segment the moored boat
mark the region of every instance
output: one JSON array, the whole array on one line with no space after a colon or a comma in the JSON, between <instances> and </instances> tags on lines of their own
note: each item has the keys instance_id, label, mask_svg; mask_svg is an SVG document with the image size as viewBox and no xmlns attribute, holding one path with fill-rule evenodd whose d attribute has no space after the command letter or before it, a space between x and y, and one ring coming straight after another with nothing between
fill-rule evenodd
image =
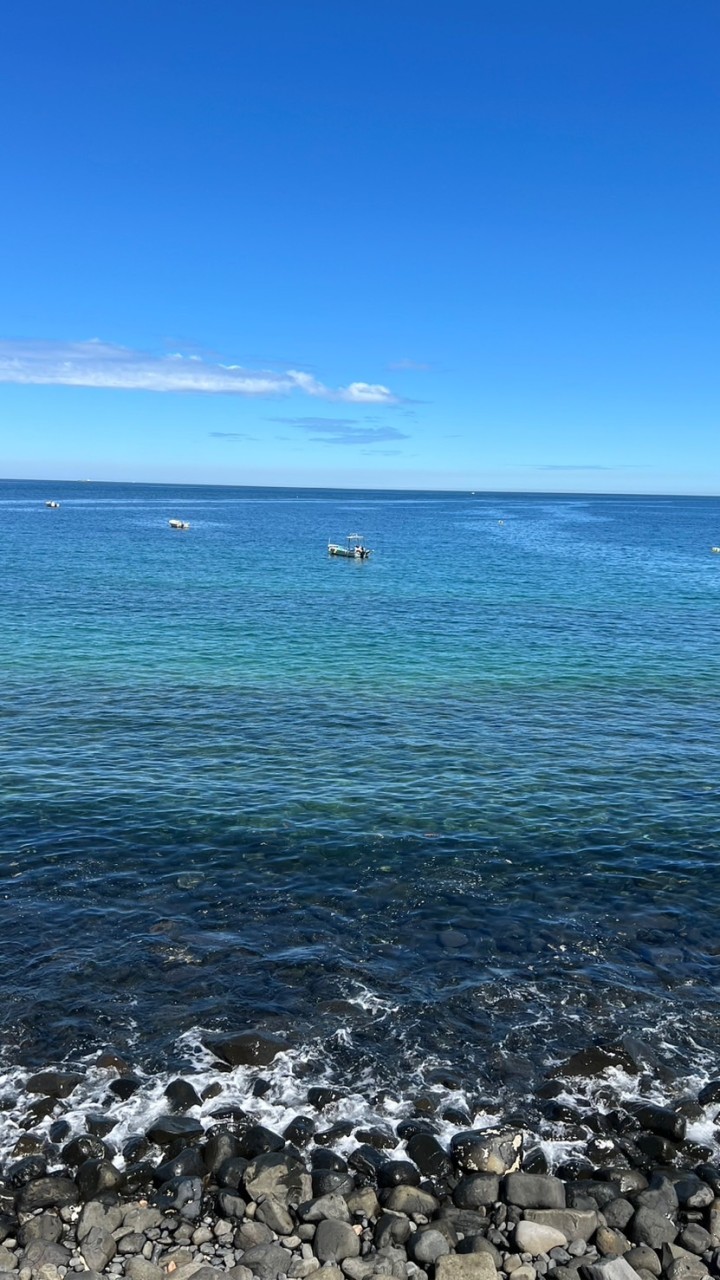
<instances>
[{"instance_id":1,"label":"moored boat","mask_svg":"<svg viewBox=\"0 0 720 1280\"><path fill-rule=\"evenodd\" d=\"M190 526L189 522L185 522L181 520L177 519L169 519L169 526L174 529L184 530L188 530Z\"/></svg>"},{"instance_id":2,"label":"moored boat","mask_svg":"<svg viewBox=\"0 0 720 1280\"><path fill-rule=\"evenodd\" d=\"M58 501L53 500L49 500L44 503L47 508L59 508L60 504Z\"/></svg>"},{"instance_id":3,"label":"moored boat","mask_svg":"<svg viewBox=\"0 0 720 1280\"><path fill-rule=\"evenodd\" d=\"M368 558L371 554L371 550L363 545L361 534L352 534L347 537L345 545L332 543L328 543L328 551L330 555L364 560Z\"/></svg>"}]
</instances>

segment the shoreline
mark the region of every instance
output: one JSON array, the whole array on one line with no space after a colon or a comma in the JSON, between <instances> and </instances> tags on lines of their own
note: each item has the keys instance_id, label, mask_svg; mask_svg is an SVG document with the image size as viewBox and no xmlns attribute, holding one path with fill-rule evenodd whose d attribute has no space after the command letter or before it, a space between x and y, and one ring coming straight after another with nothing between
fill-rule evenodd
<instances>
[{"instance_id":1,"label":"shoreline","mask_svg":"<svg viewBox=\"0 0 720 1280\"><path fill-rule=\"evenodd\" d=\"M649 1047L631 1039L614 1046L589 1045L549 1071L537 1097L546 1137L517 1111L471 1116L448 1088L438 1111L429 1097L399 1100L378 1094L367 1100L367 1115L350 1118L353 1100L335 1084L306 1082L303 1101L287 1096L282 1130L263 1122L277 1111L287 1045L262 1031L206 1036L213 1063L174 1079L144 1076L113 1050L96 1056L83 1070L49 1068L26 1078L17 1140L6 1151L0 1194L0 1280L59 1280L76 1272L137 1280L214 1280L225 1274L236 1280L302 1280L321 1269L321 1280L367 1280L377 1275L402 1280L544 1280L697 1280L720 1275L720 1147L714 1126L720 1100L720 1079L682 1093L668 1106L654 1100L663 1081L648 1070ZM588 1082L592 1082L594 1103L587 1106Z\"/></svg>"}]
</instances>

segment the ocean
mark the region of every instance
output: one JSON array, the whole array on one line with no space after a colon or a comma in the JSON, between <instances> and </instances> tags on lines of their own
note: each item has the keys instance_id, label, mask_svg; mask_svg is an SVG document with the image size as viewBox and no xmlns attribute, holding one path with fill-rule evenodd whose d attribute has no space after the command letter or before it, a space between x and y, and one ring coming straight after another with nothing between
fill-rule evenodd
<instances>
[{"instance_id":1,"label":"ocean","mask_svg":"<svg viewBox=\"0 0 720 1280\"><path fill-rule=\"evenodd\" d=\"M157 1110L165 1082L180 1072L211 1078L207 1032L256 1028L282 1036L290 1047L269 1070L225 1073L225 1096L256 1096L260 1117L277 1125L300 1108L309 1084L331 1083L344 1095L336 1115L397 1116L409 1107L448 1107L476 1122L519 1112L542 1130L541 1086L555 1065L590 1044L644 1043L653 1098L679 1098L719 1072L720 647L716 641L720 589L720 499L711 498L306 490L8 481L0 483L2 558L2 821L0 965L1 1138L9 1150L23 1126L27 1074L47 1065L84 1064L88 1080L78 1107L95 1100L92 1061L111 1045L144 1079L128 1126ZM326 543L360 532L374 555L363 562L328 557ZM170 529L171 517L190 522L187 532Z\"/></svg>"}]
</instances>

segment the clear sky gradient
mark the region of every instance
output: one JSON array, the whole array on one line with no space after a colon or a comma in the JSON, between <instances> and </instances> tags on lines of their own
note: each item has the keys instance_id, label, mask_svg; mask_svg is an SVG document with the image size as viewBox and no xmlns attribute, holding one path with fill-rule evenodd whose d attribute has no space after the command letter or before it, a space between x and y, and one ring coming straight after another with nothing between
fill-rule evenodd
<instances>
[{"instance_id":1,"label":"clear sky gradient","mask_svg":"<svg viewBox=\"0 0 720 1280\"><path fill-rule=\"evenodd\" d=\"M0 208L0 472L19 477L562 491L720 493L718 338L719 299L720 11L717 0L229 0L27 0L6 8L0 45L3 198Z\"/></svg>"}]
</instances>

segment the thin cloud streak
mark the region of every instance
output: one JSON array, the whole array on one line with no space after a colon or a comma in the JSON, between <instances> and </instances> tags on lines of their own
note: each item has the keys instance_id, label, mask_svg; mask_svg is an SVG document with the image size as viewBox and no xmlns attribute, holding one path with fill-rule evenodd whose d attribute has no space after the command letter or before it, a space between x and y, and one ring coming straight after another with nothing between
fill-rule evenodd
<instances>
[{"instance_id":1,"label":"thin cloud streak","mask_svg":"<svg viewBox=\"0 0 720 1280\"><path fill-rule=\"evenodd\" d=\"M0 382L24 385L52 385L174 393L228 394L254 398L285 396L297 392L313 398L358 405L373 404L394 405L399 398L385 385L355 381L344 387L330 388L307 372L291 369L281 371L251 370L236 364L211 363L198 355L175 354L158 356L95 340L73 343L0 340Z\"/></svg>"}]
</instances>

